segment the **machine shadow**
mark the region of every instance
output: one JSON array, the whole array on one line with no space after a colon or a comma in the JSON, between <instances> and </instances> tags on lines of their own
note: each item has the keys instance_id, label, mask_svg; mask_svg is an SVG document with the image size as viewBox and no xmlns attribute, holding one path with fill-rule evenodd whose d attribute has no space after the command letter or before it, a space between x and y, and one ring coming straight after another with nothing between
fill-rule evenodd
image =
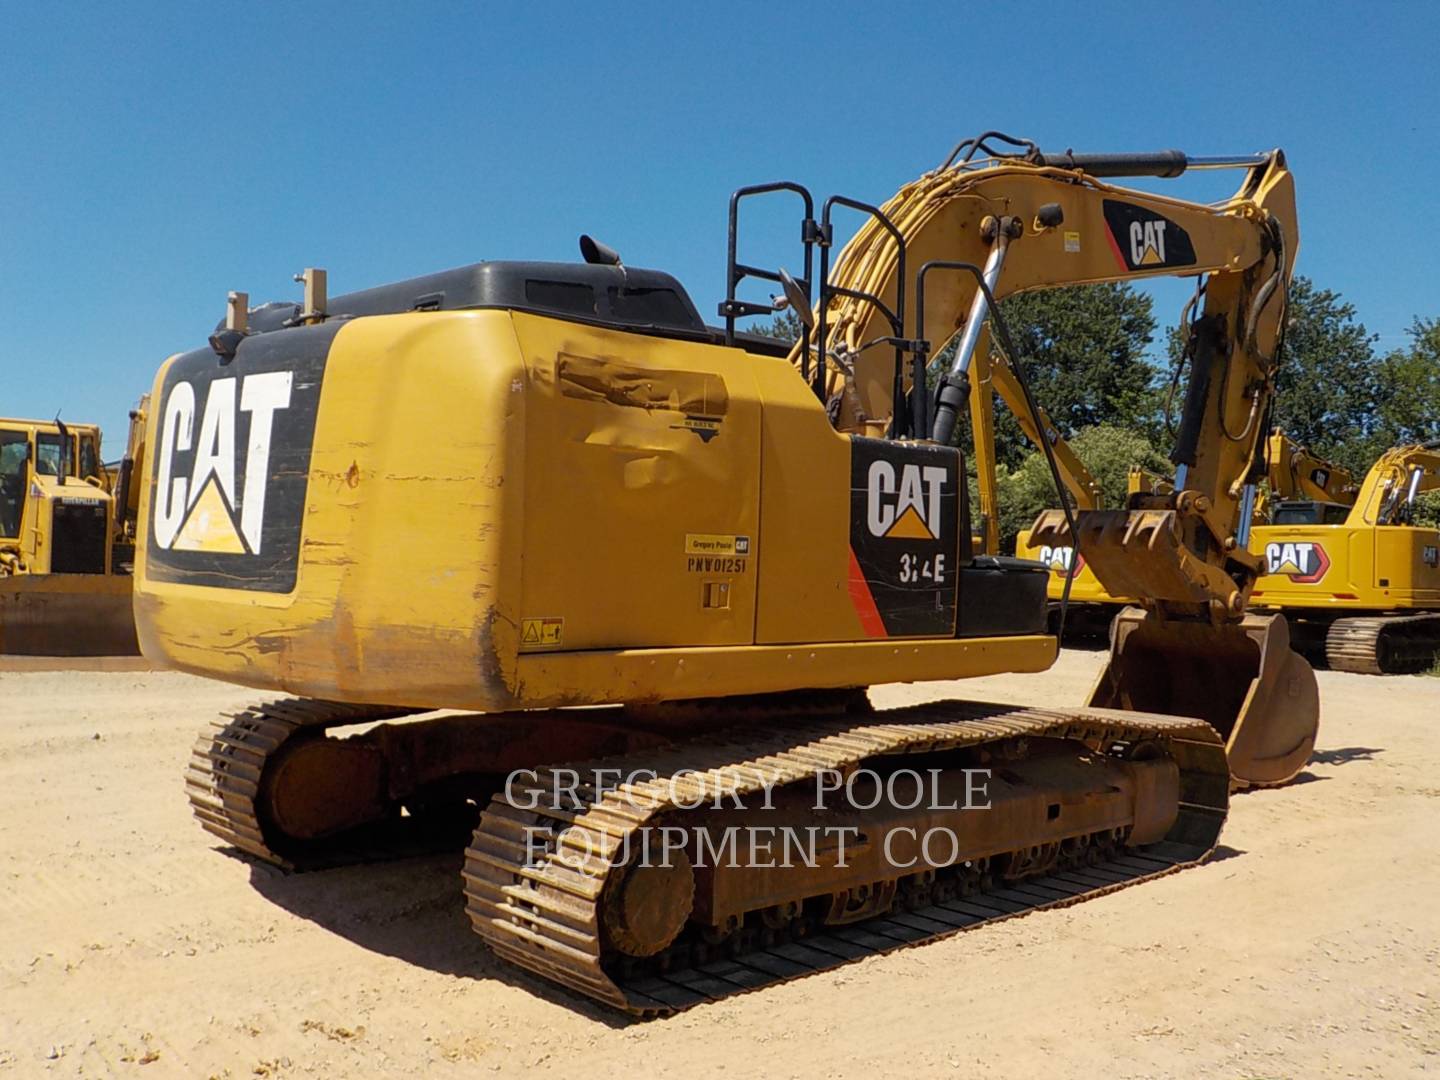
<instances>
[{"instance_id":1,"label":"machine shadow","mask_svg":"<svg viewBox=\"0 0 1440 1080\"><path fill-rule=\"evenodd\" d=\"M1343 765L1358 761L1372 761L1376 756L1385 752L1384 748L1372 747L1345 747L1331 750L1317 750L1311 754L1311 763L1335 766Z\"/></svg>"},{"instance_id":2,"label":"machine shadow","mask_svg":"<svg viewBox=\"0 0 1440 1080\"><path fill-rule=\"evenodd\" d=\"M1245 850L1232 847L1222 844L1217 846L1205 860L1206 865L1220 862L1247 854Z\"/></svg>"},{"instance_id":3,"label":"machine shadow","mask_svg":"<svg viewBox=\"0 0 1440 1080\"><path fill-rule=\"evenodd\" d=\"M283 909L366 949L441 974L480 981L495 981L552 1001L609 1028L625 1028L636 1021L520 970L493 956L472 929L466 913L461 883L462 853L454 852L296 874L291 874L253 861L232 849L226 853L249 865L251 884L261 896Z\"/></svg>"}]
</instances>

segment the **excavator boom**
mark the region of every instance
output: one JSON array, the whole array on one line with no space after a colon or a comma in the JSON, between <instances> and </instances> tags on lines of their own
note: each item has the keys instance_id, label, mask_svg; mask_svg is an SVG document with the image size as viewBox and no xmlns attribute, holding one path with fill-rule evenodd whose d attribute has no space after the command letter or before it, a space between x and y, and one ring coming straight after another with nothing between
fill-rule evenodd
<instances>
[{"instance_id":1,"label":"excavator boom","mask_svg":"<svg viewBox=\"0 0 1440 1080\"><path fill-rule=\"evenodd\" d=\"M1057 478L1081 508L1043 514L1031 533L1032 544L1077 550L1110 595L1136 597L1144 607L1116 622L1111 662L1098 680L1091 704L1201 716L1225 735L1237 783L1276 784L1292 777L1308 759L1318 722L1318 695L1310 668L1290 648L1283 619L1244 614L1262 563L1246 547L1258 482L1264 472L1265 427L1281 354L1288 282L1299 243L1292 178L1281 151L1220 162L1246 171L1234 197L1214 207L1116 188L1099 178L1158 169L1156 155L1068 157L1066 170L1031 145L1022 152L939 169L902 188L848 243L826 281L823 258L814 375L843 431L912 431L948 443L962 409L971 408L983 494L994 459L989 403L971 392L974 375L997 391L1050 460ZM1188 374L1172 459L1178 469L1173 492L1132 495L1127 510L1095 510L1092 481L1015 377L1013 347L1004 364L986 368L986 319L1007 338L992 305L1006 294L1062 285L1133 279L1163 274L1201 278L1185 351ZM960 340L931 412L920 367L901 362L907 333L913 330L923 359L958 334ZM923 287L924 307L906 322L905 276L935 270ZM808 371L812 355L802 342L791 361ZM1169 176L1183 172L1189 158L1171 154Z\"/></svg>"}]
</instances>

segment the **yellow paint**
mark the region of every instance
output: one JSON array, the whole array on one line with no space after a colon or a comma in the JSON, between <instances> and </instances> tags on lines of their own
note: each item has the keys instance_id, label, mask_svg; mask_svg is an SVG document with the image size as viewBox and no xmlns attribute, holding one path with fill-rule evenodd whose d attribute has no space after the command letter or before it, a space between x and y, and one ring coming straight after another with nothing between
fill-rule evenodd
<instances>
[{"instance_id":1,"label":"yellow paint","mask_svg":"<svg viewBox=\"0 0 1440 1080\"><path fill-rule=\"evenodd\" d=\"M177 550L235 554L244 554L246 548L235 527L231 514L220 493L217 483L212 476L192 506L172 546Z\"/></svg>"},{"instance_id":2,"label":"yellow paint","mask_svg":"<svg viewBox=\"0 0 1440 1080\"><path fill-rule=\"evenodd\" d=\"M934 536L920 517L914 506L908 508L894 523L885 535L889 538L902 539L913 539L934 540Z\"/></svg>"},{"instance_id":3,"label":"yellow paint","mask_svg":"<svg viewBox=\"0 0 1440 1080\"><path fill-rule=\"evenodd\" d=\"M141 540L135 604L145 653L177 667L250 685L331 699L487 709L764 692L801 686L846 686L1044 668L1054 659L1052 638L870 641L849 598L850 439L834 432L819 402L784 359L501 311L458 311L368 317L347 323L334 338L320 395L295 590L287 595L174 584L150 579ZM689 559L744 559L745 573L726 574L721 605ZM696 402L721 417L715 437L704 440L681 422ZM618 392L594 383L593 373L612 361L626 374ZM154 482L145 483L141 520L148 522Z\"/></svg>"}]
</instances>

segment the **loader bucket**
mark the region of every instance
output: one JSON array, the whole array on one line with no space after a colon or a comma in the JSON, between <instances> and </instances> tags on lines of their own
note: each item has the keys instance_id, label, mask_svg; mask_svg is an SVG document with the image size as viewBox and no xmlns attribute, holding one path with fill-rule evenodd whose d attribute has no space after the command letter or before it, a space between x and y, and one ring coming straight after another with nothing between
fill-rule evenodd
<instances>
[{"instance_id":1,"label":"loader bucket","mask_svg":"<svg viewBox=\"0 0 1440 1080\"><path fill-rule=\"evenodd\" d=\"M0 577L0 654L58 656L138 656L139 652L131 604L133 579L126 575L50 574Z\"/></svg>"},{"instance_id":2,"label":"loader bucket","mask_svg":"<svg viewBox=\"0 0 1440 1080\"><path fill-rule=\"evenodd\" d=\"M1293 778L1305 766L1316 742L1319 706L1316 678L1308 663L1290 648L1289 628L1283 616L1250 614L1239 622L1218 627L1206 622L1156 618L1137 608L1126 608L1112 622L1110 658L1092 690L1090 705L1204 718L1224 739L1234 788L1280 785Z\"/></svg>"}]
</instances>

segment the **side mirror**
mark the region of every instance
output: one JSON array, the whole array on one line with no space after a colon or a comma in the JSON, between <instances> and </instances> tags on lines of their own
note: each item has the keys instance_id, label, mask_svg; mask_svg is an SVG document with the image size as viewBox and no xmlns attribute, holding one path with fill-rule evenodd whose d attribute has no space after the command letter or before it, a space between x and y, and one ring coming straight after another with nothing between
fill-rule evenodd
<instances>
[{"instance_id":1,"label":"side mirror","mask_svg":"<svg viewBox=\"0 0 1440 1080\"><path fill-rule=\"evenodd\" d=\"M784 296L785 305L792 309L806 328L813 331L815 327L815 315L805 292L791 275L782 267L778 272Z\"/></svg>"}]
</instances>

